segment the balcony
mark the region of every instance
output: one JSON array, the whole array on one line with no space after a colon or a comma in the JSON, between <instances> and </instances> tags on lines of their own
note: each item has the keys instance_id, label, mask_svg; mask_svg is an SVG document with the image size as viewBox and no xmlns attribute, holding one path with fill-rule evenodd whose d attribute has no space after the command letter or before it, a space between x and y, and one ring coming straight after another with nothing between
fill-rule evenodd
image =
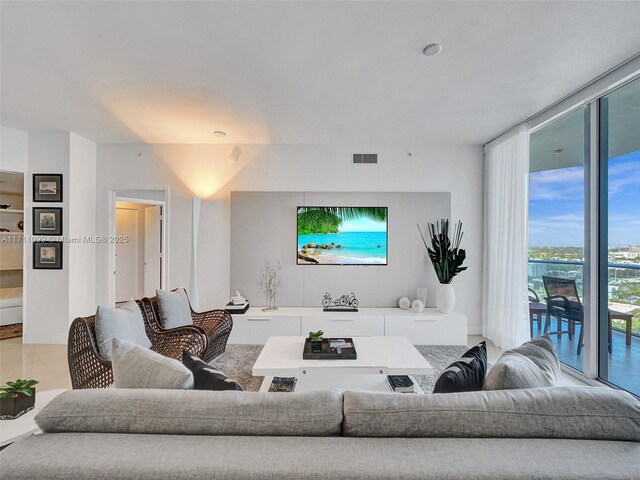
<instances>
[{"instance_id":1,"label":"balcony","mask_svg":"<svg viewBox=\"0 0 640 480\"><path fill-rule=\"evenodd\" d=\"M612 343L608 361L608 382L640 395L640 295L635 294L640 290L640 265L629 264L609 263L609 308L613 311L632 314L630 345L627 345L626 322L612 318ZM541 276L549 276L572 279L576 281L579 294L583 298L583 261L546 260L530 259L528 265L528 277L529 287L536 291L544 304L546 296ZM583 354L577 355L577 345L581 326L576 324L576 332L571 341L566 333L560 335L552 334L551 336L562 362L580 371L583 371ZM549 332L558 332L556 319L552 318ZM533 336L542 335L543 321L540 330L537 330L538 324L534 324ZM568 329L565 321L563 329Z\"/></svg>"}]
</instances>

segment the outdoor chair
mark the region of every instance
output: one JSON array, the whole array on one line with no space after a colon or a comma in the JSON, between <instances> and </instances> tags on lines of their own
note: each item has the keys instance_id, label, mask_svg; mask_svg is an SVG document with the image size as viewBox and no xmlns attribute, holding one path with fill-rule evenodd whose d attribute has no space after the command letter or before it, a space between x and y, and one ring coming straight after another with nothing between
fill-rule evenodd
<instances>
[{"instance_id":1,"label":"outdoor chair","mask_svg":"<svg viewBox=\"0 0 640 480\"><path fill-rule=\"evenodd\" d=\"M583 306L579 297L575 280L562 278L543 276L543 282L547 296L546 301L547 308L544 332L548 333L549 328L552 316L556 318L557 322L557 337L561 338L562 333L567 333L571 341L575 334L576 324L580 326L580 331L577 349L577 354L580 355L582 350L584 334L584 313ZM566 331L562 331L562 321L567 322L568 326Z\"/></svg>"},{"instance_id":2,"label":"outdoor chair","mask_svg":"<svg viewBox=\"0 0 640 480\"><path fill-rule=\"evenodd\" d=\"M68 342L68 361L72 387L74 389L106 388L113 384L113 374L111 362L101 357L97 345L95 326L96 317L94 315L87 317L77 317L70 326ZM181 360L183 351L187 351L198 357L203 357L207 348L207 337L199 327L187 326L170 329L158 329L145 322L146 333L152 345L150 349L167 357ZM145 317L142 301L135 300L143 313L143 320Z\"/></svg>"},{"instance_id":3,"label":"outdoor chair","mask_svg":"<svg viewBox=\"0 0 640 480\"><path fill-rule=\"evenodd\" d=\"M207 346L205 352L201 358L207 362L218 356L225 351L228 339L232 329L233 323L231 315L224 310L219 309L202 312L196 312L192 309L189 301L193 324L192 328L195 328L202 332L207 338ZM157 297L149 297L142 298L143 312L143 316L149 329L160 332L165 331L160 322L160 317Z\"/></svg>"},{"instance_id":4,"label":"outdoor chair","mask_svg":"<svg viewBox=\"0 0 640 480\"><path fill-rule=\"evenodd\" d=\"M537 331L539 332L542 327L542 317L546 315L547 311L547 306L539 301L540 299L537 293L532 289L528 289L529 293L528 297L529 301L530 327L530 334L533 339L534 322L537 322Z\"/></svg>"}]
</instances>

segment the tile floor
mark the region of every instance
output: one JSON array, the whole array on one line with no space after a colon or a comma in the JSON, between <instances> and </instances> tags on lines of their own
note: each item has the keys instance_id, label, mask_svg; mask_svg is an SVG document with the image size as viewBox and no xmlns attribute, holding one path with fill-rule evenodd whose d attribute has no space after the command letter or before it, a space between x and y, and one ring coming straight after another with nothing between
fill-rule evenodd
<instances>
[{"instance_id":1,"label":"tile floor","mask_svg":"<svg viewBox=\"0 0 640 480\"><path fill-rule=\"evenodd\" d=\"M19 378L36 379L40 382L37 388L42 391L63 388L67 389L72 388L68 370L66 345L22 345L22 338L19 337L0 341L0 383L4 384L5 382Z\"/></svg>"}]
</instances>

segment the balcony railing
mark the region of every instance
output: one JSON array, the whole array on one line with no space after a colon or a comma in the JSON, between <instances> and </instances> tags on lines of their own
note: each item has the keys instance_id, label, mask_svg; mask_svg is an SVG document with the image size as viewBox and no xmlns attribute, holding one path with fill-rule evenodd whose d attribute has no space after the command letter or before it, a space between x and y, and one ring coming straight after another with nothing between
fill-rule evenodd
<instances>
[{"instance_id":1,"label":"balcony railing","mask_svg":"<svg viewBox=\"0 0 640 480\"><path fill-rule=\"evenodd\" d=\"M629 313L633 313L632 332L633 336L640 336L640 265L628 264L608 263L608 277L609 301L627 306ZM576 284L579 294L583 298L583 261L528 259L528 277L529 287L536 291L543 302L546 295L543 284L542 276L549 276L572 279L576 280ZM624 324L614 319L612 325L615 330L623 331Z\"/></svg>"}]
</instances>

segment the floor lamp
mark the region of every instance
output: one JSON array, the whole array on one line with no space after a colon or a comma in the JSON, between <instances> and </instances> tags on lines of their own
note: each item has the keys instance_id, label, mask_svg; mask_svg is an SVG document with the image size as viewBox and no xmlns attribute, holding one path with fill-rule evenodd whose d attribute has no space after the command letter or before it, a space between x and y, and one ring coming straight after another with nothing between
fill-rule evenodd
<instances>
[{"instance_id":1,"label":"floor lamp","mask_svg":"<svg viewBox=\"0 0 640 480\"><path fill-rule=\"evenodd\" d=\"M193 307L196 312L199 308L199 301L198 282L197 269L198 235L200 219L201 198L197 196L192 196L192 232L191 265L191 275L189 292L190 298Z\"/></svg>"}]
</instances>

